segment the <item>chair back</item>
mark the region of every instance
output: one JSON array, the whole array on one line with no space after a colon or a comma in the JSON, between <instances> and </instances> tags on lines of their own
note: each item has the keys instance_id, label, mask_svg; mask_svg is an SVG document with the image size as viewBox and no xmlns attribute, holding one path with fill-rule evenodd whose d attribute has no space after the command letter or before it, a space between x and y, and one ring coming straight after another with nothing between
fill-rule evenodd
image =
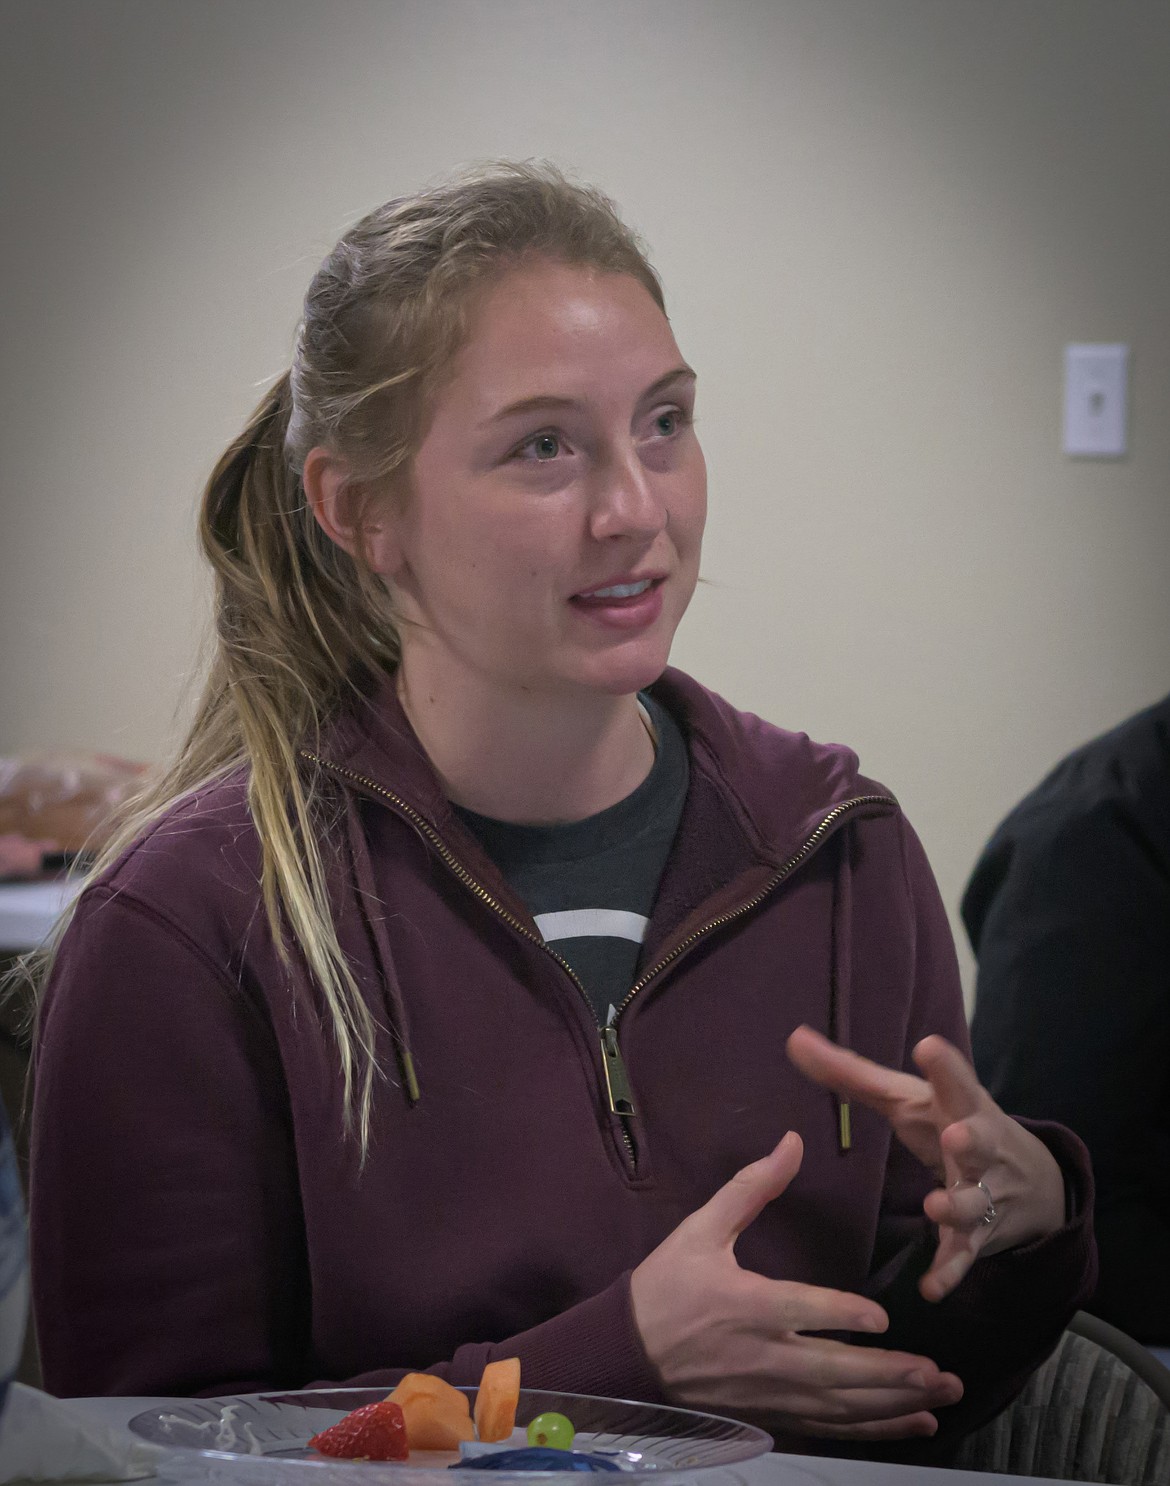
<instances>
[{"instance_id":1,"label":"chair back","mask_svg":"<svg viewBox=\"0 0 1170 1486\"><path fill-rule=\"evenodd\" d=\"M986 1425L966 1438L952 1464L957 1468L1121 1486L1166 1486L1170 1481L1170 1373L1131 1338L1079 1313L1048 1360L1034 1373L1017 1399ZM1084 1324L1093 1336L1079 1333Z\"/></svg>"},{"instance_id":2,"label":"chair back","mask_svg":"<svg viewBox=\"0 0 1170 1486\"><path fill-rule=\"evenodd\" d=\"M1069 1323L1068 1330L1094 1342L1129 1364L1138 1375L1158 1396L1166 1407L1170 1410L1170 1370L1155 1353L1123 1331L1098 1317L1085 1312L1078 1312Z\"/></svg>"}]
</instances>

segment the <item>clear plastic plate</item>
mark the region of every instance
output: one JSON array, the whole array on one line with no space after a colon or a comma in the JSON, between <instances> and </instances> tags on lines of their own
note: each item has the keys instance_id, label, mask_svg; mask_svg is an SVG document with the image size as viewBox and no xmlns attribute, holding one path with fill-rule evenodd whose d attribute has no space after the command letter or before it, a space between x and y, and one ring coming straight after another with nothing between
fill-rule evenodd
<instances>
[{"instance_id":1,"label":"clear plastic plate","mask_svg":"<svg viewBox=\"0 0 1170 1486\"><path fill-rule=\"evenodd\" d=\"M355 1408L387 1396L384 1387L260 1394L176 1402L143 1412L130 1420L130 1431L168 1451L159 1464L159 1475L170 1480L242 1480L260 1486L372 1486L379 1477L389 1486L441 1486L435 1473L457 1462L457 1455L447 1452L414 1452L407 1463L329 1460L307 1450L308 1439ZM773 1441L764 1431L729 1418L688 1410L590 1396L521 1389L514 1444L526 1445L525 1426L540 1413L555 1411L568 1417L576 1429L574 1449L611 1454L623 1472L604 1477L615 1484L676 1473L723 1472L770 1451ZM450 1479L466 1486L567 1479L564 1473L458 1471Z\"/></svg>"}]
</instances>

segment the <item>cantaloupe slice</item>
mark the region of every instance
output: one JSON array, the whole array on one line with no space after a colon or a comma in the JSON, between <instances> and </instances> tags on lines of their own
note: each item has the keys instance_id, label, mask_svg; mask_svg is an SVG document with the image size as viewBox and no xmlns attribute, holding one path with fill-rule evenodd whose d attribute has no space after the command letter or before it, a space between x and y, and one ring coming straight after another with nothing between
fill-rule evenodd
<instances>
[{"instance_id":1,"label":"cantaloupe slice","mask_svg":"<svg viewBox=\"0 0 1170 1486\"><path fill-rule=\"evenodd\" d=\"M436 1374L413 1372L405 1375L387 1397L400 1404L404 1397L420 1393L435 1397L446 1397L453 1406L459 1403L465 1406L470 1414L470 1407L467 1395L457 1389Z\"/></svg>"},{"instance_id":2,"label":"cantaloupe slice","mask_svg":"<svg viewBox=\"0 0 1170 1486\"><path fill-rule=\"evenodd\" d=\"M481 1377L474 1410L474 1421L478 1438L481 1442L500 1442L509 1439L514 1428L520 1388L521 1365L519 1358L507 1358L487 1363Z\"/></svg>"},{"instance_id":3,"label":"cantaloupe slice","mask_svg":"<svg viewBox=\"0 0 1170 1486\"><path fill-rule=\"evenodd\" d=\"M406 1375L388 1397L402 1408L409 1446L413 1450L457 1450L460 1442L473 1440L475 1436L468 1396L442 1379L430 1374L415 1373Z\"/></svg>"},{"instance_id":4,"label":"cantaloupe slice","mask_svg":"<svg viewBox=\"0 0 1170 1486\"><path fill-rule=\"evenodd\" d=\"M400 1404L404 1418L408 1443L411 1450L458 1450L460 1443L473 1440L475 1436L474 1428L469 1412L465 1409L456 1409L446 1399L420 1392L408 1395Z\"/></svg>"}]
</instances>

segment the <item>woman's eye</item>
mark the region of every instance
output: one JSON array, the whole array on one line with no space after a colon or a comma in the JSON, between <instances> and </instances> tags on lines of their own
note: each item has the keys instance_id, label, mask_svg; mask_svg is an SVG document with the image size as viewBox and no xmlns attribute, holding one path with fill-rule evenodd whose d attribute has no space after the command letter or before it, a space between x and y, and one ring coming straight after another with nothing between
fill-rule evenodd
<instances>
[{"instance_id":1,"label":"woman's eye","mask_svg":"<svg viewBox=\"0 0 1170 1486\"><path fill-rule=\"evenodd\" d=\"M680 432L687 421L687 416L683 410L676 408L662 411L654 416L654 430L657 435L663 437L671 437Z\"/></svg>"},{"instance_id":2,"label":"woman's eye","mask_svg":"<svg viewBox=\"0 0 1170 1486\"><path fill-rule=\"evenodd\" d=\"M521 456L525 456L538 461L547 461L556 459L561 452L561 441L557 435L550 433L542 433L527 441L518 451Z\"/></svg>"}]
</instances>

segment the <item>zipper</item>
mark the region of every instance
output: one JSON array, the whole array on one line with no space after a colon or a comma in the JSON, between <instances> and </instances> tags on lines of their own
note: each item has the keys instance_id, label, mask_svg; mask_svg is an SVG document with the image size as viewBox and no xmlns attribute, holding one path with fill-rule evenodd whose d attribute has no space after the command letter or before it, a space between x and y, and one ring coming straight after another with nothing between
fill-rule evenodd
<instances>
[{"instance_id":1,"label":"zipper","mask_svg":"<svg viewBox=\"0 0 1170 1486\"><path fill-rule=\"evenodd\" d=\"M654 978L692 948L701 938L752 911L779 886L822 844L826 836L842 817L851 811L865 805L878 804L896 807L896 802L891 796L872 794L850 798L830 810L797 850L753 897L736 908L702 925L690 934L636 981L615 1011L614 1022L618 1021L636 995Z\"/></svg>"},{"instance_id":2,"label":"zipper","mask_svg":"<svg viewBox=\"0 0 1170 1486\"><path fill-rule=\"evenodd\" d=\"M327 771L361 785L387 800L406 818L431 846L455 877L520 935L544 951L564 970L578 991L596 1025L597 1019L585 987L569 963L508 910L467 871L426 817L396 795L367 777L333 764L306 750L301 750L301 756ZM626 1122L636 1116L630 1085L613 1028L599 1028L609 1110L621 1120L621 1131L631 1167L636 1170L636 1157L633 1141Z\"/></svg>"},{"instance_id":3,"label":"zipper","mask_svg":"<svg viewBox=\"0 0 1170 1486\"><path fill-rule=\"evenodd\" d=\"M616 1010L611 1024L616 1048L616 1023L639 991L707 934L749 913L790 876L823 842L826 836L842 817L856 808L870 804L882 804L895 807L897 802L891 797L882 795L864 795L847 800L830 810L796 852L786 861L775 875L748 901L728 913L721 915L698 928L638 979ZM843 1154L851 1148L851 1113L849 1100L838 1100L839 1148Z\"/></svg>"},{"instance_id":4,"label":"zipper","mask_svg":"<svg viewBox=\"0 0 1170 1486\"><path fill-rule=\"evenodd\" d=\"M866 805L896 806L896 801L888 795L872 794L850 798L829 811L797 850L755 895L738 907L701 925L637 980L616 1009L613 1020L599 1031L609 1111L618 1117L631 1168L636 1171L636 1153L626 1121L636 1116L631 1087L617 1040L617 1022L639 991L709 934L751 912L817 850L833 827L849 812ZM392 792L365 776L331 763L304 749L300 755L328 772L361 785L392 803L425 839L459 881L525 939L539 947L563 969L578 990L596 1024L596 1016L584 986L570 964L510 912L467 871L426 817ZM843 1150L848 1148L848 1106L841 1110Z\"/></svg>"},{"instance_id":5,"label":"zipper","mask_svg":"<svg viewBox=\"0 0 1170 1486\"><path fill-rule=\"evenodd\" d=\"M603 1059L610 1109L623 1118L632 1117L636 1114L632 1099L632 1094L623 1060L618 1046L616 1028L608 1024L601 1032Z\"/></svg>"}]
</instances>

